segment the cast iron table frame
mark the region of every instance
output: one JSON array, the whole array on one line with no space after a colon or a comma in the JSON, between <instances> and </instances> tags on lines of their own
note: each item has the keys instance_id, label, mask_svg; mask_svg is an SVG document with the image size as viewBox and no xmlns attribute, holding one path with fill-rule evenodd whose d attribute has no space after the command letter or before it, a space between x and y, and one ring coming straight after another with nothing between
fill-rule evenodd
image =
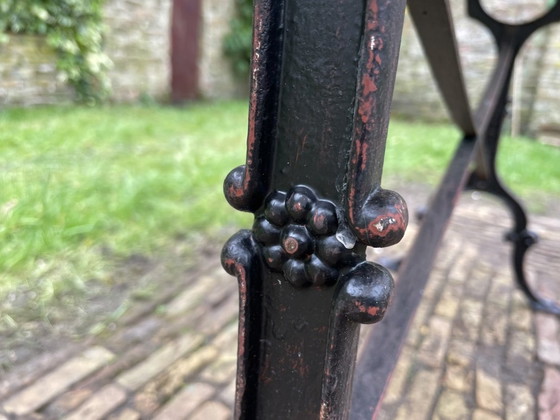
<instances>
[{"instance_id":1,"label":"cast iron table frame","mask_svg":"<svg viewBox=\"0 0 560 420\"><path fill-rule=\"evenodd\" d=\"M411 1L408 6L431 68L454 123L463 131L463 137L426 215L413 247L400 268L396 288L389 272L382 266L365 260L365 248L395 245L404 234L408 220L406 204L398 194L380 187L384 151L406 0L255 0L250 106L246 164L233 170L224 182L225 197L235 209L255 213L253 229L237 232L224 247L221 264L238 279L240 292L240 315L235 417L245 419L344 419L368 419L374 417L428 278L435 255L456 200L464 189L477 189L500 197L513 214L514 226L507 238L513 243L513 261L516 281L534 309L560 314L560 306L539 297L527 283L523 268L524 255L537 238L527 230L527 217L518 200L504 186L496 172L496 157L515 58L524 42L537 29L560 20L560 2L534 21L517 25L505 24L488 15L478 0L468 0L468 13L491 31L498 48L498 60L480 104L473 114L465 89L449 7L446 0ZM359 324L379 322L369 337L352 386Z\"/></svg>"}]
</instances>

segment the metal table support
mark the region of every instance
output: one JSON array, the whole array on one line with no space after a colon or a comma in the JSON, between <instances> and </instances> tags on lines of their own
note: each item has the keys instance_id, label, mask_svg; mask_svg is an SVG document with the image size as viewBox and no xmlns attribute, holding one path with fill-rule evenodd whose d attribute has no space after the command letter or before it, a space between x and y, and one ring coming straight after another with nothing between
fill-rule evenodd
<instances>
[{"instance_id":1,"label":"metal table support","mask_svg":"<svg viewBox=\"0 0 560 420\"><path fill-rule=\"evenodd\" d=\"M499 61L480 105L472 116L463 81L450 14L446 0L413 1L408 7L453 120L465 134L426 216L414 247L399 271L393 304L387 312L394 283L388 270L377 264L365 261L365 248L391 246L402 238L409 218L405 202L397 193L380 188L383 158L405 6L404 0L255 0L251 89L246 164L233 170L224 182L225 197L235 209L255 213L253 229L240 231L225 244L221 259L226 270L238 278L240 294L239 340L235 419L373 418L424 288L440 241L457 196L466 188L475 188L500 196L512 211L517 224L509 236L514 244L514 263L519 284L535 308L560 314L560 307L537 296L528 286L523 273L523 256L535 237L526 230L526 215L516 199L505 189L496 174L495 161L514 59L525 39L538 28L560 19L560 3L534 22L517 26L502 24L486 14L477 0L469 0L469 13L492 31L498 45ZM375 327L358 368L352 397L352 381L360 323L376 323L387 313L386 319Z\"/></svg>"}]
</instances>

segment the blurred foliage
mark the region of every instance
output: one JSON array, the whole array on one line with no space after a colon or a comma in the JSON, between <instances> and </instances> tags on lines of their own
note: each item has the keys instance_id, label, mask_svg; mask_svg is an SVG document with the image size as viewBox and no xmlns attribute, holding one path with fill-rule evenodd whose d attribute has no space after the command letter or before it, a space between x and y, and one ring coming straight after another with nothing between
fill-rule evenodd
<instances>
[{"instance_id":1,"label":"blurred foliage","mask_svg":"<svg viewBox=\"0 0 560 420\"><path fill-rule=\"evenodd\" d=\"M225 36L223 46L225 55L231 60L234 72L239 78L246 78L249 73L252 45L252 28L253 6L252 0L235 0L236 13L230 23L230 32Z\"/></svg>"},{"instance_id":2,"label":"blurred foliage","mask_svg":"<svg viewBox=\"0 0 560 420\"><path fill-rule=\"evenodd\" d=\"M103 32L102 15L102 7L104 0L0 0L0 42L5 42L9 40L9 33L20 33L46 36L47 43L58 53L57 67L67 82L74 87L79 100L85 102L97 102L105 99L109 91L109 81L106 71L110 65L110 60L102 51Z\"/></svg>"}]
</instances>

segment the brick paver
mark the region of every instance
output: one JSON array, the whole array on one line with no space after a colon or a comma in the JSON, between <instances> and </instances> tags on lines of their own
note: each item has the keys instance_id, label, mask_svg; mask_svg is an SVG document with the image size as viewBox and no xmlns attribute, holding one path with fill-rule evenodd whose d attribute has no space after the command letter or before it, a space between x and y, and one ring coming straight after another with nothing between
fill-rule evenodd
<instances>
[{"instance_id":1,"label":"brick paver","mask_svg":"<svg viewBox=\"0 0 560 420\"><path fill-rule=\"evenodd\" d=\"M203 340L202 336L186 332L183 336L167 344L152 354L146 359L137 365L119 375L116 379L117 383L130 390L136 390L181 357L201 344Z\"/></svg>"},{"instance_id":2,"label":"brick paver","mask_svg":"<svg viewBox=\"0 0 560 420\"><path fill-rule=\"evenodd\" d=\"M499 420L503 417L497 415L493 413L491 413L481 409L476 409L473 414L472 420Z\"/></svg>"},{"instance_id":3,"label":"brick paver","mask_svg":"<svg viewBox=\"0 0 560 420\"><path fill-rule=\"evenodd\" d=\"M552 315L544 314L537 314L536 325L539 338L538 343L538 357L545 363L553 365L560 366L560 342L557 340L560 333L560 329L559 327L560 323L558 319Z\"/></svg>"},{"instance_id":4,"label":"brick paver","mask_svg":"<svg viewBox=\"0 0 560 420\"><path fill-rule=\"evenodd\" d=\"M214 401L208 401L198 410L189 418L192 420L206 420L210 419L217 420L228 420L231 416L231 409L222 403Z\"/></svg>"},{"instance_id":5,"label":"brick paver","mask_svg":"<svg viewBox=\"0 0 560 420\"><path fill-rule=\"evenodd\" d=\"M206 383L192 383L187 385L153 418L156 420L176 420L186 418L205 402L209 400L216 392L216 388L211 385ZM214 417L209 417L207 420L212 419Z\"/></svg>"},{"instance_id":6,"label":"brick paver","mask_svg":"<svg viewBox=\"0 0 560 420\"><path fill-rule=\"evenodd\" d=\"M500 414L503 412L503 406L502 385L500 382L499 378L487 372L484 369L480 368L476 370L476 400L478 407L482 408L495 413Z\"/></svg>"},{"instance_id":7,"label":"brick paver","mask_svg":"<svg viewBox=\"0 0 560 420\"><path fill-rule=\"evenodd\" d=\"M109 420L139 420L141 417L140 413L129 408L125 408L122 410L112 415L107 419Z\"/></svg>"},{"instance_id":8,"label":"brick paver","mask_svg":"<svg viewBox=\"0 0 560 420\"><path fill-rule=\"evenodd\" d=\"M410 387L407 389L405 398L400 408L397 412L396 419L408 420L412 418L421 420L430 418L438 389L441 375L441 371L428 368L422 368L415 372L411 380Z\"/></svg>"},{"instance_id":9,"label":"brick paver","mask_svg":"<svg viewBox=\"0 0 560 420\"><path fill-rule=\"evenodd\" d=\"M102 347L94 347L87 350L80 355L70 360L50 373L40 378L34 383L16 394L3 403L2 407L6 412L20 416L29 414L45 404L57 395L68 389L72 385L78 382L85 377L109 362L114 356L112 353Z\"/></svg>"},{"instance_id":10,"label":"brick paver","mask_svg":"<svg viewBox=\"0 0 560 420\"><path fill-rule=\"evenodd\" d=\"M76 410L66 417L67 420L96 420L101 419L123 403L127 397L126 390L117 384L109 384L98 391L82 405Z\"/></svg>"},{"instance_id":11,"label":"brick paver","mask_svg":"<svg viewBox=\"0 0 560 420\"><path fill-rule=\"evenodd\" d=\"M464 419L483 420L512 419L560 419L560 323L558 317L533 313L512 280L509 245L501 240L510 223L508 212L492 202L465 197L454 215L386 395L380 415L381 419ZM142 307L133 309L121 319L121 325L109 336L99 337L95 343L82 343L67 351L42 356L26 365L17 367L0 381L0 419L107 419L111 420L168 419L230 419L234 396L237 337L236 313L238 308L236 282L221 270L216 253L185 281L185 290L168 292ZM560 220L538 217L531 220L543 240L529 253L527 269L533 282L543 294L560 300L560 287L557 275L560 269ZM374 258L405 254L416 228L413 224L402 245L370 253ZM362 336L367 336L370 327L364 327Z\"/></svg>"},{"instance_id":12,"label":"brick paver","mask_svg":"<svg viewBox=\"0 0 560 420\"><path fill-rule=\"evenodd\" d=\"M505 405L506 417L509 420L525 420L534 418L536 411L536 402L532 390L527 386L507 383L505 386L506 388L506 401Z\"/></svg>"},{"instance_id":13,"label":"brick paver","mask_svg":"<svg viewBox=\"0 0 560 420\"><path fill-rule=\"evenodd\" d=\"M439 397L435 408L433 417L436 419L449 420L466 420L470 419L470 414L468 398L466 395L456 391L444 388Z\"/></svg>"},{"instance_id":14,"label":"brick paver","mask_svg":"<svg viewBox=\"0 0 560 420\"><path fill-rule=\"evenodd\" d=\"M542 420L549 420L560 419L560 371L552 367L545 368L545 373L541 392L539 396L539 418Z\"/></svg>"}]
</instances>

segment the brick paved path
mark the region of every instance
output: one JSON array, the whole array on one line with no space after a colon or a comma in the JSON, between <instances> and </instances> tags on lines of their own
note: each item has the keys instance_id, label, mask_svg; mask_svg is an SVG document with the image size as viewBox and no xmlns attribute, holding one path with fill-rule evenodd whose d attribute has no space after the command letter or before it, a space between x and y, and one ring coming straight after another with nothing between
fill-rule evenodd
<instances>
[{"instance_id":1,"label":"brick paved path","mask_svg":"<svg viewBox=\"0 0 560 420\"><path fill-rule=\"evenodd\" d=\"M560 419L560 321L552 316L533 314L513 285L509 263L509 247L500 240L510 220L504 210L488 201L475 201L464 198L450 226L410 334L384 402L381 419L532 419L538 416L544 420ZM216 255L211 264L185 279L185 289L167 291L149 304L133 309L121 319L119 327L111 336L87 341L37 358L0 379L0 419L141 419L228 419L233 400L236 342L237 284L219 268ZM541 217L533 219L532 228L540 234L541 242L529 254L528 266L532 282L545 294L560 300L560 220ZM388 252L403 253L415 230L413 225L403 244ZM388 250L371 252L374 258ZM366 336L370 327L366 327L361 335Z\"/></svg>"}]
</instances>

